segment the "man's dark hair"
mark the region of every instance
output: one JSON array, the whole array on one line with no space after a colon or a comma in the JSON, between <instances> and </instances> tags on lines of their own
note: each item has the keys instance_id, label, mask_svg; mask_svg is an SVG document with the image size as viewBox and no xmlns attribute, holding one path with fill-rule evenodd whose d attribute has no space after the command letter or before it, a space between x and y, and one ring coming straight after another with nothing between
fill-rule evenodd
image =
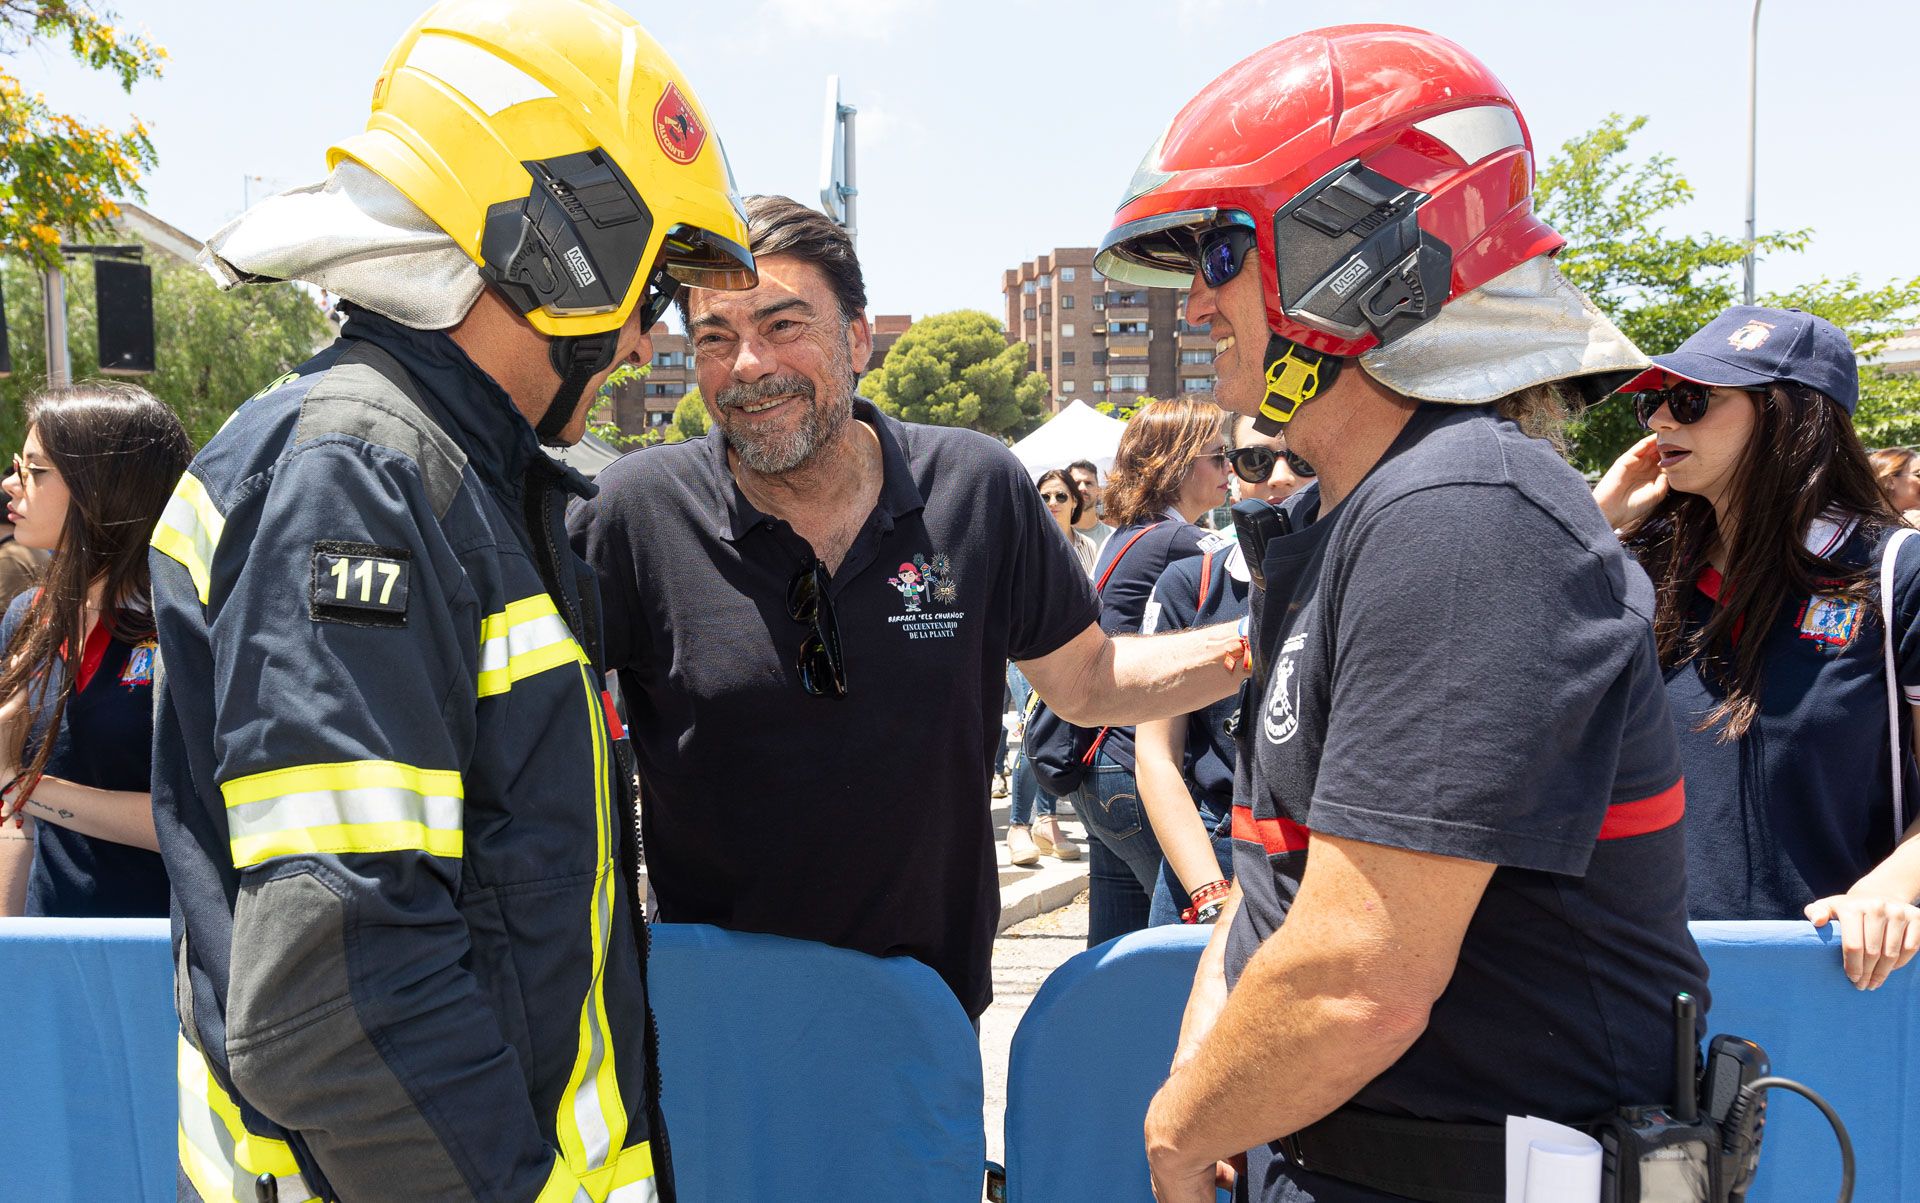
<instances>
[{"instance_id":1,"label":"man's dark hair","mask_svg":"<svg viewBox=\"0 0 1920 1203\"><path fill-rule=\"evenodd\" d=\"M1100 473L1098 467L1090 461L1085 459L1069 464L1066 469L1069 473L1084 470L1092 475L1096 483L1100 480Z\"/></svg>"},{"instance_id":2,"label":"man's dark hair","mask_svg":"<svg viewBox=\"0 0 1920 1203\"><path fill-rule=\"evenodd\" d=\"M843 321L850 321L867 308L863 275L851 240L844 229L820 212L784 196L754 195L744 198L743 205L748 222L749 248L754 256L791 255L816 267L825 277L836 298ZM676 298L683 324L690 327L689 288L681 287Z\"/></svg>"}]
</instances>

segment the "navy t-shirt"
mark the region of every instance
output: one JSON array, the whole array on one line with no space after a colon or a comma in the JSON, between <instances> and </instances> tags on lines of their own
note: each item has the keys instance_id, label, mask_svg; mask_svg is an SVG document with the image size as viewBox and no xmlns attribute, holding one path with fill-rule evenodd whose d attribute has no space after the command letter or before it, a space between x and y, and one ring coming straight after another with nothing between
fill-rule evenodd
<instances>
[{"instance_id":1,"label":"navy t-shirt","mask_svg":"<svg viewBox=\"0 0 1920 1203\"><path fill-rule=\"evenodd\" d=\"M1844 893L1890 853L1895 843L1884 641L1876 571L1871 602L1824 594L1790 600L1767 632L1759 714L1741 741L1721 743L1717 729L1696 730L1725 694L1699 662L1679 665L1666 673L1668 697L1678 731L1688 788L1689 913L1697 919L1798 919L1815 898ZM1920 700L1920 541L1912 538L1900 553L1895 579L1895 672L1903 689L1900 719L1907 824L1920 812L1920 789L1911 754L1910 706ZM1814 523L1809 549L1845 567L1877 568L1888 531L1826 521ZM1689 636L1710 620L1720 592L1720 575L1708 568L1690 601Z\"/></svg>"},{"instance_id":2,"label":"navy t-shirt","mask_svg":"<svg viewBox=\"0 0 1920 1203\"><path fill-rule=\"evenodd\" d=\"M1247 614L1251 584L1238 546L1232 544L1169 564L1154 587L1140 628L1143 635L1237 621ZM1236 757L1233 720L1241 708L1242 692L1238 692L1188 715L1183 771L1190 788L1222 811L1231 805ZM1218 532L1208 540L1231 540L1229 532Z\"/></svg>"},{"instance_id":3,"label":"navy t-shirt","mask_svg":"<svg viewBox=\"0 0 1920 1203\"><path fill-rule=\"evenodd\" d=\"M1497 866L1462 943L1458 965L1421 1038L1349 1103L1375 1112L1443 1121L1501 1123L1511 1113L1575 1122L1671 1096L1671 998L1683 989L1705 1000L1706 969L1686 928L1681 769L1650 625L1654 593L1643 572L1625 556L1578 475L1550 449L1485 407L1422 406L1380 463L1340 505L1300 533L1274 540L1261 564L1269 593L1257 608L1266 675L1250 725L1234 819L1235 874L1245 894L1228 942L1229 981L1282 922L1302 883L1310 832L1491 863ZM1290 1167L1273 1147L1253 1150L1252 1179L1266 1203L1373 1203L1390 1197Z\"/></svg>"},{"instance_id":4,"label":"navy t-shirt","mask_svg":"<svg viewBox=\"0 0 1920 1203\"><path fill-rule=\"evenodd\" d=\"M988 798L991 757L1001 726L1005 663L1048 655L1090 627L1098 617L1086 572L1005 445L974 431L900 423L857 399L854 413L878 434L885 468L879 501L828 584L848 678L845 698L809 696L800 685L796 655L812 628L789 617L788 588L814 552L788 524L759 512L736 487L722 434L630 453L601 472L598 497L575 508L568 519L576 547L597 573L604 605L608 667L619 672L639 768L647 868L663 919L810 939L882 956L911 955L937 970L972 1016L991 1002L989 960L1000 907Z\"/></svg>"},{"instance_id":5,"label":"navy t-shirt","mask_svg":"<svg viewBox=\"0 0 1920 1203\"><path fill-rule=\"evenodd\" d=\"M69 698L56 742L43 774L98 789L146 793L151 789L152 688L157 642L150 638L132 644L97 633L100 659L85 683ZM81 917L165 917L169 911L167 876L159 853L84 835L46 820L34 823L36 842L26 901L27 915ZM9 646L35 594L31 590L14 599L0 625L0 647ZM46 734L43 727L29 741L24 755L30 759ZM56 671L66 671L65 663L56 661Z\"/></svg>"},{"instance_id":6,"label":"navy t-shirt","mask_svg":"<svg viewBox=\"0 0 1920 1203\"><path fill-rule=\"evenodd\" d=\"M1099 593L1100 625L1110 636L1139 633L1151 592L1170 563L1199 554L1209 531L1171 515L1151 522L1133 524L1116 529L1103 546L1092 577L1095 582L1107 578ZM1101 745L1102 754L1131 773L1135 767L1133 727L1112 727Z\"/></svg>"}]
</instances>

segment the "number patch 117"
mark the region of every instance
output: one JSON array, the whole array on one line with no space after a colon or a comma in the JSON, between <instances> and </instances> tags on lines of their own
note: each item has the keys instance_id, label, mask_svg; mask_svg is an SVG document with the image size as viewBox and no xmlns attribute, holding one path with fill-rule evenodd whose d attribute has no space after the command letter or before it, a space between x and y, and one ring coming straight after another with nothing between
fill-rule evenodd
<instances>
[{"instance_id":1,"label":"number patch 117","mask_svg":"<svg viewBox=\"0 0 1920 1203\"><path fill-rule=\"evenodd\" d=\"M357 543L326 541L315 544L312 565L311 615L314 620L376 626L405 626L409 594L410 554L407 550Z\"/></svg>"}]
</instances>

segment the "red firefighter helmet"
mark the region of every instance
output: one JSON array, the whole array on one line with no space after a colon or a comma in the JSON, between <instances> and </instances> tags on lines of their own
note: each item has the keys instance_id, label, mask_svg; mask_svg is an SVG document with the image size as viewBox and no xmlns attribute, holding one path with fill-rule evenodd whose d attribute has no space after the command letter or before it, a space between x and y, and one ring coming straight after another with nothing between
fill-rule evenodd
<instances>
[{"instance_id":1,"label":"red firefighter helmet","mask_svg":"<svg viewBox=\"0 0 1920 1203\"><path fill-rule=\"evenodd\" d=\"M1532 212L1533 152L1524 119L1505 87L1480 61L1452 42L1419 29L1388 25L1346 25L1299 34L1262 49L1221 75L1184 106L1141 163L1094 262L1103 275L1126 283L1185 288L1194 276L1200 234L1217 225L1240 225L1252 231L1271 331L1309 351L1308 362L1354 356L1391 341L1438 314L1443 305L1528 259L1557 250L1565 241ZM1269 377L1289 348L1276 342Z\"/></svg>"}]
</instances>

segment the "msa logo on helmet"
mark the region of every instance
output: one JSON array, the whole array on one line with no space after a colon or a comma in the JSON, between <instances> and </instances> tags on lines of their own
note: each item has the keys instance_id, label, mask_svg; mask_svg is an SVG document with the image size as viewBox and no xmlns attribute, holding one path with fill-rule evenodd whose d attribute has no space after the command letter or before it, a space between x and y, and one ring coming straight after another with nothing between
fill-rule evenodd
<instances>
[{"instance_id":1,"label":"msa logo on helmet","mask_svg":"<svg viewBox=\"0 0 1920 1203\"><path fill-rule=\"evenodd\" d=\"M1356 285L1370 276L1373 272L1364 259L1356 258L1330 279L1329 285L1336 295L1343 297Z\"/></svg>"},{"instance_id":2,"label":"msa logo on helmet","mask_svg":"<svg viewBox=\"0 0 1920 1203\"><path fill-rule=\"evenodd\" d=\"M656 136L663 152L677 164L689 164L697 157L704 144L706 132L697 114L671 81L655 107L653 121Z\"/></svg>"},{"instance_id":3,"label":"msa logo on helmet","mask_svg":"<svg viewBox=\"0 0 1920 1203\"><path fill-rule=\"evenodd\" d=\"M583 250L577 245L567 249L564 253L563 259L579 287L585 288L593 284L597 278L590 265Z\"/></svg>"}]
</instances>

